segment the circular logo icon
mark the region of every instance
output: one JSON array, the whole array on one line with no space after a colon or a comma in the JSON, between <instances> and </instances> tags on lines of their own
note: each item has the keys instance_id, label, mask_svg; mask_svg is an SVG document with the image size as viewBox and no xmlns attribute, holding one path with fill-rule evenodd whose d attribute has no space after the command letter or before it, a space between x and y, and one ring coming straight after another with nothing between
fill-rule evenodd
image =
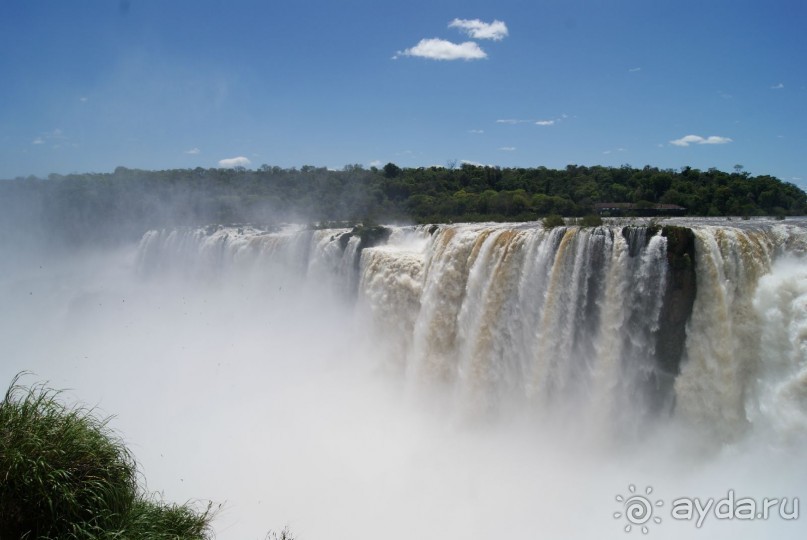
<instances>
[{"instance_id":1,"label":"circular logo icon","mask_svg":"<svg viewBox=\"0 0 807 540\"><path fill-rule=\"evenodd\" d=\"M626 533L630 533L634 526L641 526L642 533L647 534L650 528L646 525L651 520L657 524L661 523L661 517L654 515L654 507L662 507L663 501L659 500L654 503L649 498L653 491L652 487L648 486L645 491L645 495L636 494L636 487L632 484L628 486L630 494L624 496L620 495L616 495L616 501L622 505L622 511L614 512L614 518L619 519L624 516L628 523L624 529Z\"/></svg>"}]
</instances>

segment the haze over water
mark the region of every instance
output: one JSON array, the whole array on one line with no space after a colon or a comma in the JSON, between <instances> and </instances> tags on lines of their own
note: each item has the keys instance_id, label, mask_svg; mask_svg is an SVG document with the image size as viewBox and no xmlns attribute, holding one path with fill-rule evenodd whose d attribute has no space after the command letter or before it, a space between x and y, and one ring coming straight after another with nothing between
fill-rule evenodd
<instances>
[{"instance_id":1,"label":"haze over water","mask_svg":"<svg viewBox=\"0 0 807 540\"><path fill-rule=\"evenodd\" d=\"M297 538L359 538L626 537L618 496L653 487L652 497L664 502L648 532L657 538L802 538L806 519L720 520L709 514L701 527L669 516L673 498L725 498L729 490L756 499L804 496L806 420L804 371L807 279L804 268L805 234L801 221L788 219L785 224L755 221L741 227L696 221L698 290L687 332L685 358L669 399L659 405L647 400L647 374L653 371L654 322L664 315L658 297L668 276L662 261L667 238L623 236L621 228L544 230L538 225L444 225L431 235L428 228L395 228L388 244L362 250L359 268L354 266L358 238L339 242L346 230L309 231L295 227L272 234L250 229L153 231L136 244L60 257L31 246L4 260L0 283L0 352L3 378L30 369L29 382L45 380L109 415L141 464L150 490L162 491L168 500L209 499L224 505L214 523L217 538L257 538L288 525Z\"/></svg>"}]
</instances>

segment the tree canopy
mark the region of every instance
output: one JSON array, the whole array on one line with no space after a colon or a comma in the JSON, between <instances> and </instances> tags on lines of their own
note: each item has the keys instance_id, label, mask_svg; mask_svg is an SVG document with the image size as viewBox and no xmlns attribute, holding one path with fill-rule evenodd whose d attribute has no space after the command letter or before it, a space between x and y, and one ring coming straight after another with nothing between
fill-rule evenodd
<instances>
[{"instance_id":1,"label":"tree canopy","mask_svg":"<svg viewBox=\"0 0 807 540\"><path fill-rule=\"evenodd\" d=\"M150 227L246 222L269 224L292 221L322 222L335 221L394 221L435 222L536 220L549 215L580 216L591 214L596 202L634 203L638 209L660 204L684 206L686 215L702 216L804 215L807 211L807 194L796 186L767 175L751 176L739 166L729 173L713 169L703 171L689 167L671 169L567 165L566 169L530 168L504 168L464 164L459 167L402 168L390 162L380 169L351 165L337 171L315 166L286 169L266 164L257 169L183 169L152 171L118 168L112 173L50 175L46 180L32 177L0 181L0 209L6 226L34 221L51 231L58 230L64 238L88 240L134 238Z\"/></svg>"}]
</instances>

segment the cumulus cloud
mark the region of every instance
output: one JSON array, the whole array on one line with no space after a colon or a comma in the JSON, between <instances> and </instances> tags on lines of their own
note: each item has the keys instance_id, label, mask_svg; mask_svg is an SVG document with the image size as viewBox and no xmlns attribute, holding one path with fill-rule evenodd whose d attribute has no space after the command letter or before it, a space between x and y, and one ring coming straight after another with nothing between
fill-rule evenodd
<instances>
[{"instance_id":1,"label":"cumulus cloud","mask_svg":"<svg viewBox=\"0 0 807 540\"><path fill-rule=\"evenodd\" d=\"M776 90L785 88L783 83L779 83L777 84L770 87L770 88Z\"/></svg>"},{"instance_id":2,"label":"cumulus cloud","mask_svg":"<svg viewBox=\"0 0 807 540\"><path fill-rule=\"evenodd\" d=\"M491 23L486 23L478 19L471 20L456 18L448 24L449 28L457 28L471 37L477 39L489 39L498 41L508 36L508 30L505 23L496 19Z\"/></svg>"},{"instance_id":3,"label":"cumulus cloud","mask_svg":"<svg viewBox=\"0 0 807 540\"><path fill-rule=\"evenodd\" d=\"M191 149L184 152L185 154L196 155L200 154L202 152L197 148L195 147Z\"/></svg>"},{"instance_id":4,"label":"cumulus cloud","mask_svg":"<svg viewBox=\"0 0 807 540\"><path fill-rule=\"evenodd\" d=\"M445 40L437 38L423 39L415 46L398 52L393 58L397 59L400 56L418 57L436 60L474 60L487 58L487 54L474 42L466 42L458 44Z\"/></svg>"},{"instance_id":5,"label":"cumulus cloud","mask_svg":"<svg viewBox=\"0 0 807 540\"><path fill-rule=\"evenodd\" d=\"M670 144L677 146L686 147L692 144L726 144L734 141L731 138L718 136L710 136L705 138L697 135L687 135L682 138L670 141Z\"/></svg>"},{"instance_id":6,"label":"cumulus cloud","mask_svg":"<svg viewBox=\"0 0 807 540\"><path fill-rule=\"evenodd\" d=\"M554 125L556 121L554 120L540 120L535 122L536 125L543 126L549 126Z\"/></svg>"},{"instance_id":7,"label":"cumulus cloud","mask_svg":"<svg viewBox=\"0 0 807 540\"><path fill-rule=\"evenodd\" d=\"M223 168L248 167L251 163L251 162L248 158L241 156L236 157L223 159L218 162L219 167Z\"/></svg>"}]
</instances>

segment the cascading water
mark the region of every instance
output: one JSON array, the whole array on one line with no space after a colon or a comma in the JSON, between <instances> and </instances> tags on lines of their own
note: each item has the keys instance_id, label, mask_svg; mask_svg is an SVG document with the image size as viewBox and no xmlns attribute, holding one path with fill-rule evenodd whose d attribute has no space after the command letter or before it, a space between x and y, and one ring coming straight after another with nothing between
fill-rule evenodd
<instances>
[{"instance_id":1,"label":"cascading water","mask_svg":"<svg viewBox=\"0 0 807 540\"><path fill-rule=\"evenodd\" d=\"M676 383L678 399L677 414L725 437L730 437L747 428L760 404L755 402L751 396L758 396L760 387L766 387L771 381L766 377L772 364L782 363L782 356L775 351L785 349L789 369L797 370L806 362L804 334L777 341L777 346L771 346L771 336L779 333L778 324L791 324L790 320L777 320L775 310L767 307L770 302L776 303L781 291L775 290L773 283L780 282L783 260L801 261L795 265L804 265L805 237L803 230L781 227L746 230L710 227L695 229L696 239L698 294L688 327L686 347L686 361ZM782 307L789 311L795 309L795 318L804 315L797 304ZM786 279L792 288L799 281L797 274Z\"/></svg>"},{"instance_id":2,"label":"cascading water","mask_svg":"<svg viewBox=\"0 0 807 540\"><path fill-rule=\"evenodd\" d=\"M138 259L142 274L172 263L189 272L220 276L227 271L271 273L271 265L293 266L301 279L326 281L346 295L358 294L358 304L372 315L372 331L386 343L383 365L398 372L412 388L436 388L452 398L455 409L476 417L514 408L612 433L637 435L649 419L670 416L688 425L705 428L722 440L731 440L753 423L772 416L772 407L803 423L807 408L804 396L807 349L804 325L804 274L796 271L807 249L807 235L803 226L753 222L741 227L692 222L674 226L561 227L548 230L536 225L490 224L395 228L387 243L364 249L358 236L345 229L315 231L291 228L275 232L226 228L206 232L200 230L148 232L141 242Z\"/></svg>"},{"instance_id":3,"label":"cascading water","mask_svg":"<svg viewBox=\"0 0 807 540\"><path fill-rule=\"evenodd\" d=\"M666 283L666 239L659 230L649 236L645 228L615 229L542 228L525 226L462 226L444 227L435 233L423 252L422 267L416 268L417 284L401 283L396 274L385 280L375 272L379 257L395 259L388 247L374 248L363 253L362 295L385 321L393 314L403 320L396 343L409 344L404 356L410 378L449 385L459 407L476 413L496 411L506 401L555 415L561 409L596 422L618 422L624 415L615 414L617 410L648 410L655 396L645 388L661 376L654 354ZM389 307L389 299L404 299L400 305Z\"/></svg>"},{"instance_id":4,"label":"cascading water","mask_svg":"<svg viewBox=\"0 0 807 540\"><path fill-rule=\"evenodd\" d=\"M770 273L760 279L753 301L753 309L762 318L758 348L760 361L757 368L758 385L746 396L746 409L750 423L770 428L775 435L787 438L802 436L807 430L807 269L803 260L787 255L775 262Z\"/></svg>"},{"instance_id":5,"label":"cascading water","mask_svg":"<svg viewBox=\"0 0 807 540\"><path fill-rule=\"evenodd\" d=\"M807 221L735 221L695 219L546 229L537 224L465 224L417 227L308 229L294 225L267 231L247 226L150 231L134 246L94 250L71 257L36 249L0 274L0 367L8 379L23 369L116 417L110 425L125 436L151 485L171 501L208 500L225 505L214 521L217 539L262 538L287 524L297 538L486 540L499 537L626 538L624 508L613 497L650 486L664 503L649 534L656 538L804 538L804 519L718 520L711 512L702 528L669 514L676 497L723 498L730 489L739 497L804 497L807 468Z\"/></svg>"}]
</instances>

